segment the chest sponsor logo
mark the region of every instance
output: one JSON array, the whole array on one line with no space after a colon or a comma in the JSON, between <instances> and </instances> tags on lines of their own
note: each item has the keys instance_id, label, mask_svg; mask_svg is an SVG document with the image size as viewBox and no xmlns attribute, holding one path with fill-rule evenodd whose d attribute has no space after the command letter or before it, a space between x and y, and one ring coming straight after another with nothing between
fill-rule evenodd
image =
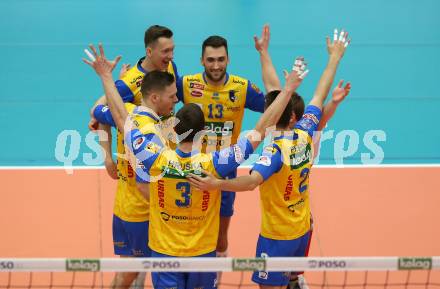
<instances>
[{"instance_id":1,"label":"chest sponsor logo","mask_svg":"<svg viewBox=\"0 0 440 289\"><path fill-rule=\"evenodd\" d=\"M196 82L191 82L189 86L191 88L202 90L204 90L205 86L202 84L197 82L195 83Z\"/></svg>"},{"instance_id":2,"label":"chest sponsor logo","mask_svg":"<svg viewBox=\"0 0 440 289\"><path fill-rule=\"evenodd\" d=\"M192 90L190 94L192 95L190 96L197 97L202 97L203 95L203 93L201 91L197 90Z\"/></svg>"}]
</instances>

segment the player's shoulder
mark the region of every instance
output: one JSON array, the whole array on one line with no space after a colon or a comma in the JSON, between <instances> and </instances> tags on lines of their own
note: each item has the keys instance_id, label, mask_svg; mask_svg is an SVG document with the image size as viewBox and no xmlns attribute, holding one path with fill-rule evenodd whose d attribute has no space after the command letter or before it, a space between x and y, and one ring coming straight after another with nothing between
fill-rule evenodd
<instances>
[{"instance_id":1,"label":"player's shoulder","mask_svg":"<svg viewBox=\"0 0 440 289\"><path fill-rule=\"evenodd\" d=\"M237 75L231 74L229 74L229 82L232 84L243 86L247 86L249 82L249 80L243 77Z\"/></svg>"},{"instance_id":2,"label":"player's shoulder","mask_svg":"<svg viewBox=\"0 0 440 289\"><path fill-rule=\"evenodd\" d=\"M145 70L144 72L142 68L141 70L140 63L142 62L143 58L140 58L140 60L124 74L121 78L121 80L125 82L128 86L134 85L141 82L145 74Z\"/></svg>"},{"instance_id":3,"label":"player's shoulder","mask_svg":"<svg viewBox=\"0 0 440 289\"><path fill-rule=\"evenodd\" d=\"M134 112L137 106L136 105L132 103L127 102L125 103L124 103L126 110L127 108L128 113L133 113L133 110Z\"/></svg>"}]
</instances>

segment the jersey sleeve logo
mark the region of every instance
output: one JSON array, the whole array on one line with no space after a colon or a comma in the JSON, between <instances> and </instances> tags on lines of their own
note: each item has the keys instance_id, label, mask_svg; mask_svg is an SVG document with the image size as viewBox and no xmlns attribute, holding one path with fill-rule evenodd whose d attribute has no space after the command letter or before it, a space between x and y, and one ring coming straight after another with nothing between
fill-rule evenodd
<instances>
[{"instance_id":1,"label":"jersey sleeve logo","mask_svg":"<svg viewBox=\"0 0 440 289\"><path fill-rule=\"evenodd\" d=\"M303 116L304 121L305 120L309 120L313 121L313 123L317 125L319 122L318 118L313 114L309 113L305 114Z\"/></svg>"},{"instance_id":2,"label":"jersey sleeve logo","mask_svg":"<svg viewBox=\"0 0 440 289\"><path fill-rule=\"evenodd\" d=\"M271 145L266 146L263 150L263 152L265 152L273 155L274 154L277 152L277 149Z\"/></svg>"},{"instance_id":3,"label":"jersey sleeve logo","mask_svg":"<svg viewBox=\"0 0 440 289\"><path fill-rule=\"evenodd\" d=\"M152 142L147 143L146 148L147 151L149 151L154 154L158 153L160 149L159 145L155 144L157 143L150 141Z\"/></svg>"},{"instance_id":4,"label":"jersey sleeve logo","mask_svg":"<svg viewBox=\"0 0 440 289\"><path fill-rule=\"evenodd\" d=\"M265 166L270 166L271 164L271 159L270 157L266 155L262 155L262 157L261 155L256 163L257 164L259 164Z\"/></svg>"},{"instance_id":5,"label":"jersey sleeve logo","mask_svg":"<svg viewBox=\"0 0 440 289\"><path fill-rule=\"evenodd\" d=\"M244 160L244 155L241 149L238 145L234 145L233 148L235 161L238 163L242 163Z\"/></svg>"},{"instance_id":6,"label":"jersey sleeve logo","mask_svg":"<svg viewBox=\"0 0 440 289\"><path fill-rule=\"evenodd\" d=\"M251 86L259 95L261 92L261 91L258 87L257 85L256 87L256 85L252 83Z\"/></svg>"},{"instance_id":7,"label":"jersey sleeve logo","mask_svg":"<svg viewBox=\"0 0 440 289\"><path fill-rule=\"evenodd\" d=\"M143 136L135 140L134 145L133 143L133 148L136 150L138 150L145 141L145 137Z\"/></svg>"}]
</instances>

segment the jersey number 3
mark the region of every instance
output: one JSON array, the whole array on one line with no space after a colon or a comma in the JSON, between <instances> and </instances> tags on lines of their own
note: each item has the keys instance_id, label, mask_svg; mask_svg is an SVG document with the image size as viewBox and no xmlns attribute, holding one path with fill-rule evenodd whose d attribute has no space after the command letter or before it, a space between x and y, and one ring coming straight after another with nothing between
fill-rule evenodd
<instances>
[{"instance_id":1,"label":"jersey number 3","mask_svg":"<svg viewBox=\"0 0 440 289\"><path fill-rule=\"evenodd\" d=\"M181 192L183 194L181 194L183 199L177 199L175 202L177 206L183 208L187 208L191 206L191 197L190 184L187 182L180 182L176 184L176 190Z\"/></svg>"}]
</instances>

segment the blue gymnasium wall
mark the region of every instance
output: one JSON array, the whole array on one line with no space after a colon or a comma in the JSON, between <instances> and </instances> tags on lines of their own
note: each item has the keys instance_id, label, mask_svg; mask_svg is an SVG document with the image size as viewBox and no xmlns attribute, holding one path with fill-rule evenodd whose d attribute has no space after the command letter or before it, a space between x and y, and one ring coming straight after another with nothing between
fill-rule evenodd
<instances>
[{"instance_id":1,"label":"blue gymnasium wall","mask_svg":"<svg viewBox=\"0 0 440 289\"><path fill-rule=\"evenodd\" d=\"M385 154L383 163L440 163L440 131L435 123L440 112L440 93L438 88L440 71L440 0L400 0L378 1L328 0L302 1L285 0L275 1L210 1L194 0L130 1L0 0L0 76L0 129L2 133L0 144L0 165L62 165L55 158L56 137L64 130L77 130L81 139L78 157L72 164L83 165L83 154L97 155L85 144L89 108L102 91L99 80L90 69L80 61L87 43L103 41L109 57L122 53L124 62L134 63L143 53L143 31L151 24L163 24L175 31L175 57L180 73L193 73L202 70L199 62L201 42L209 35L218 34L225 36L229 40L231 61L229 72L249 78L262 87L258 55L254 50L252 36L260 33L263 23L270 23L272 34L270 52L279 71L290 66L295 55L303 55L307 58L311 72L299 91L309 100L326 62L325 36L331 34L334 27L345 27L351 34L353 41L343 60L336 78L350 80L353 86L352 93L329 124L328 136L333 132L333 139L323 142L320 159L321 164L334 163L334 143L338 135L338 142L343 142L345 130L353 130L351 137L345 138L345 149L359 137L359 146L355 153L345 159L345 163L361 163L361 153L371 152L362 140L368 130L383 130L386 135L386 142L377 142ZM246 113L244 128L250 128L256 122L257 114Z\"/></svg>"}]
</instances>

